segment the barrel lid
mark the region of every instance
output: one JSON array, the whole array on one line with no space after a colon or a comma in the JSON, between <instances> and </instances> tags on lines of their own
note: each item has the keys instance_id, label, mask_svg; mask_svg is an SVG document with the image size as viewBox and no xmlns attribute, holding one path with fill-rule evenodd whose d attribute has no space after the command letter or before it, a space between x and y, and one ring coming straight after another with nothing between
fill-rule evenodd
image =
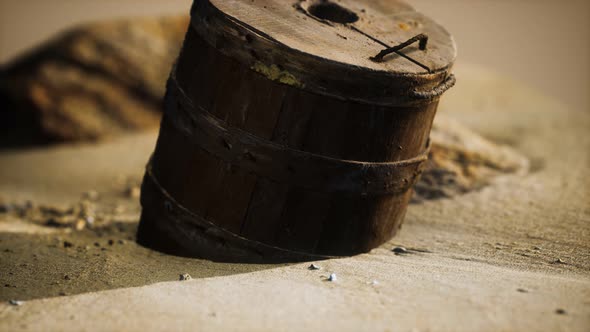
<instances>
[{"instance_id":1,"label":"barrel lid","mask_svg":"<svg viewBox=\"0 0 590 332\"><path fill-rule=\"evenodd\" d=\"M248 64L252 69L280 82L342 98L387 104L405 102L410 92L430 92L445 82L457 54L453 37L441 26L402 1L390 0L195 0L192 12L192 24L201 36L222 52ZM397 50L386 52L389 48L412 41L413 37L415 42ZM427 35L427 43L417 41ZM377 56L380 52L385 55L379 60ZM433 98L440 94L425 94Z\"/></svg>"}]
</instances>

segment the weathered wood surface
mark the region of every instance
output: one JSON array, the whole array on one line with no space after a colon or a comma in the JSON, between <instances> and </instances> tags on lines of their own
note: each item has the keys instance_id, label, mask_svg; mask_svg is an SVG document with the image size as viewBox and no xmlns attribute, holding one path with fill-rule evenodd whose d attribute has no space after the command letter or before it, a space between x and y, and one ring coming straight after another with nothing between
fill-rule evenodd
<instances>
[{"instance_id":1,"label":"weathered wood surface","mask_svg":"<svg viewBox=\"0 0 590 332\"><path fill-rule=\"evenodd\" d=\"M159 242L164 234L179 245L174 251L223 260L248 260L235 252L236 247L257 248L264 246L276 248L276 255L270 250L253 254L250 260L283 260L282 250L304 257L351 255L366 252L390 239L400 227L411 195L411 187L418 177L429 149L429 135L438 102L439 92L444 90L455 53L452 39L445 30L423 16L413 33L435 31L427 70L408 70L417 63L402 59L374 62L367 50L376 53L384 47L377 38L359 30L359 25L372 34L385 26L380 22L387 17L397 20L400 9L396 0L374 21L355 26L357 20L342 23L317 18L313 6L330 4L333 10L343 10L340 4L328 2L299 3L296 7L279 1L243 2L224 2L197 0L193 5L191 22L179 57L170 77L158 143L146 175L142 199L144 209L138 239L148 245ZM358 37L344 46L332 44L335 34L344 29ZM374 10L370 2L360 2L369 8L361 12L363 23ZM185 217L172 215L178 210L187 212ZM198 225L191 231L190 214ZM220 243L209 247L201 242ZM171 230L170 225L185 225Z\"/></svg>"},{"instance_id":2,"label":"weathered wood surface","mask_svg":"<svg viewBox=\"0 0 590 332\"><path fill-rule=\"evenodd\" d=\"M414 101L409 95L431 90L446 81L456 55L454 41L448 32L434 21L415 11L402 1L299 1L295 4L279 0L243 1L195 1L192 10L192 26L204 40L222 53L272 79L301 88L307 91L348 101L352 100L373 105L407 105ZM420 33L425 33L431 36L426 50L420 51L415 44L379 63L369 59L385 48L401 43ZM357 19L341 23L318 17L319 13L310 8L325 7L328 12L353 11Z\"/></svg>"}]
</instances>

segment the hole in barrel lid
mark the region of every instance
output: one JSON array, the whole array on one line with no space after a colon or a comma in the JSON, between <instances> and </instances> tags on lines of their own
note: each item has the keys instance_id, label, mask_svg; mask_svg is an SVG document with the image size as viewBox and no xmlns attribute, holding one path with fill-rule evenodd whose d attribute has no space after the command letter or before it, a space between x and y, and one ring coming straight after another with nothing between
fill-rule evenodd
<instances>
[{"instance_id":1,"label":"hole in barrel lid","mask_svg":"<svg viewBox=\"0 0 590 332\"><path fill-rule=\"evenodd\" d=\"M356 13L336 3L326 0L316 0L311 3L307 9L308 13L320 19L342 24L351 23L357 22L359 18Z\"/></svg>"}]
</instances>

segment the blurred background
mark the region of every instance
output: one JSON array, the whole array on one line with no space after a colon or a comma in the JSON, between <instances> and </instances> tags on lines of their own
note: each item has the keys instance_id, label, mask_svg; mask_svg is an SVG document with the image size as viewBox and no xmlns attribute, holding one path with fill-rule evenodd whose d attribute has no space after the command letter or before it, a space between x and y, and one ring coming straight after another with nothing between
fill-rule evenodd
<instances>
[{"instance_id":1,"label":"blurred background","mask_svg":"<svg viewBox=\"0 0 590 332\"><path fill-rule=\"evenodd\" d=\"M586 111L590 109L590 0L566 0L562 1L534 0L509 1L505 0L407 0L419 10L436 19L453 33L459 48L458 65L465 63L482 65L508 75L560 100L572 108ZM80 23L111 19L117 17L144 16L188 13L192 0L102 0L98 1L82 0L0 0L0 64L5 64L16 56L63 30Z\"/></svg>"}]
</instances>

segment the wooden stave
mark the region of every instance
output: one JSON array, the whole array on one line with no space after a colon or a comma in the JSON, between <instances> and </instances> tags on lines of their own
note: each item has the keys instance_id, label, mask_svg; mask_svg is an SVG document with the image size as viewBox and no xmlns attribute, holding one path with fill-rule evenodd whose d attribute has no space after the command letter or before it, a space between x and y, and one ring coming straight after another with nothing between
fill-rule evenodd
<instances>
[{"instance_id":1,"label":"wooden stave","mask_svg":"<svg viewBox=\"0 0 590 332\"><path fill-rule=\"evenodd\" d=\"M302 190L231 168L201 152L187 159L178 160L178 156L195 148L185 137L166 138L173 130L164 116L160 135L154 156L154 171L168 190L186 207L234 234L245 236L254 241L308 253L312 258L314 254L322 256L344 256L365 252L383 243L393 236L400 227L410 195L409 189L405 194L366 197L351 195L330 195ZM200 85L192 83L185 67L187 63L195 62L195 58L190 56L191 43L199 38L189 31L177 67L180 85L185 85L194 99L215 95L215 91L198 94L189 88ZM185 178L179 174L189 175L195 170L186 169L180 171L177 166L201 163L201 178L212 179L217 171L222 173L215 184L208 186L222 188L212 194L208 189L196 193L189 189L205 187L194 183L174 182L173 178ZM277 84L262 77L255 78L257 74L246 68L240 75L243 81L265 82L264 86L274 85L280 95L293 94L299 96L303 93L315 102L326 97L313 95L290 86ZM277 141L281 140L279 119L271 132L264 132L269 126L252 126L242 125L242 129L249 129L258 136ZM409 110L397 110L406 114L430 113L432 119L436 110L436 101L426 101L418 112L414 106ZM415 148L387 155L401 159L426 148L427 136ZM218 206L212 209L206 202L226 202L228 197L233 197L232 202L243 202L232 210L224 206ZM212 59L222 60L223 64L212 65L208 63L208 68L222 68L234 60L217 53ZM229 114L220 113L222 108L218 107L212 112L215 116L226 119L227 123L238 124ZM431 120L423 123L422 131L429 133ZM201 52L207 45L201 41L196 43ZM343 216L350 222L343 227L339 221ZM293 144L294 140L287 140L287 144L295 148L302 148ZM332 151L324 149L334 157L344 157ZM234 63L228 67L234 70L239 67ZM211 47L205 54L217 51ZM275 193L270 199L265 192ZM316 150L311 146L313 153L323 152ZM235 189L243 193L235 195ZM281 209L271 208L280 205ZM169 154L162 151L174 151Z\"/></svg>"}]
</instances>

